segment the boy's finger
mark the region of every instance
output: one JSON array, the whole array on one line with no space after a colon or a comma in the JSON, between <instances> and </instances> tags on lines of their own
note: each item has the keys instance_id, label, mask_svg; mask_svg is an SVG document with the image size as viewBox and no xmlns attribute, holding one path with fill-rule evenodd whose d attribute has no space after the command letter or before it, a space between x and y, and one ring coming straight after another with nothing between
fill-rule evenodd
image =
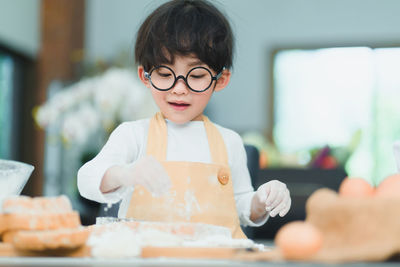
<instances>
[{"instance_id":1,"label":"boy's finger","mask_svg":"<svg viewBox=\"0 0 400 267\"><path fill-rule=\"evenodd\" d=\"M270 216L274 217L283 210L284 210L284 209L286 206L286 202L283 201L281 202L274 208L272 210L270 213Z\"/></svg>"},{"instance_id":2,"label":"boy's finger","mask_svg":"<svg viewBox=\"0 0 400 267\"><path fill-rule=\"evenodd\" d=\"M272 207L276 207L281 203L285 200L284 199L285 195L284 196L285 191L281 189L279 189L278 188L277 193L275 198L269 206Z\"/></svg>"},{"instance_id":3,"label":"boy's finger","mask_svg":"<svg viewBox=\"0 0 400 267\"><path fill-rule=\"evenodd\" d=\"M282 211L278 214L282 217L286 215L290 209L291 205L291 201L290 196L286 202L286 204Z\"/></svg>"},{"instance_id":4,"label":"boy's finger","mask_svg":"<svg viewBox=\"0 0 400 267\"><path fill-rule=\"evenodd\" d=\"M266 202L266 206L271 206L271 205L275 200L279 192L278 191L276 187L271 187L270 191L268 195L265 204Z\"/></svg>"}]
</instances>

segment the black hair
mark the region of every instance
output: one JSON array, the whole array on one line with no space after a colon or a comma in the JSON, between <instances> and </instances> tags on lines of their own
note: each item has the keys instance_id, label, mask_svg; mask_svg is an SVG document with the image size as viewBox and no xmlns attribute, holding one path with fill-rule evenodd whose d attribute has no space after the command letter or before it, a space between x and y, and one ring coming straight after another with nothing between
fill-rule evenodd
<instances>
[{"instance_id":1,"label":"black hair","mask_svg":"<svg viewBox=\"0 0 400 267\"><path fill-rule=\"evenodd\" d=\"M173 64L175 55L186 55L193 54L215 71L220 72L224 67L228 69L232 67L234 43L233 34L228 20L216 7L206 0L172 0L160 6L151 13L145 20L139 29L137 33L135 48L135 59L136 63L143 66L147 72L153 67L164 63Z\"/></svg>"}]
</instances>

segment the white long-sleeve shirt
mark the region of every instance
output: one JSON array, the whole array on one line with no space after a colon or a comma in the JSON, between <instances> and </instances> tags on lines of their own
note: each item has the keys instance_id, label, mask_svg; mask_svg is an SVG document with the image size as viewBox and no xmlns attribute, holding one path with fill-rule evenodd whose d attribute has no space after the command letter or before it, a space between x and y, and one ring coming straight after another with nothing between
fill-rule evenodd
<instances>
[{"instance_id":1,"label":"white long-sleeve shirt","mask_svg":"<svg viewBox=\"0 0 400 267\"><path fill-rule=\"evenodd\" d=\"M118 214L119 218L125 218L130 200L133 187L127 188L122 188L110 193L101 193L100 186L103 176L107 169L114 165L118 165L131 163L146 155L146 150L148 131L150 119L140 120L122 123L111 134L107 142L97 156L80 168L78 172L78 188L81 195L88 199L102 203L116 203L122 199ZM261 226L267 221L268 215L256 222L250 220L250 211L252 198L254 194L247 165L247 158L242 139L236 132L215 124L222 136L226 146L228 155L228 162L230 167L237 210L241 224L245 226ZM211 157L206 133L203 121L191 121L185 124L176 124L167 120L168 143L167 148L167 161L183 161L211 163Z\"/></svg>"}]
</instances>

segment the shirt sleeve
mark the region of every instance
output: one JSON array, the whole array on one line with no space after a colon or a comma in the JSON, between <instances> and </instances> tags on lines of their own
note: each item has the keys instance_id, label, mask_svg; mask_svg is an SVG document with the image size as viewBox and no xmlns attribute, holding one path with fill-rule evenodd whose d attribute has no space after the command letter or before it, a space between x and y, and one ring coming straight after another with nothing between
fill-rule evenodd
<instances>
[{"instance_id":1,"label":"shirt sleeve","mask_svg":"<svg viewBox=\"0 0 400 267\"><path fill-rule=\"evenodd\" d=\"M228 139L231 139L227 142L227 148L229 157L229 161L234 189L234 194L236 205L237 211L240 221L241 225L246 226L251 226L255 227L264 225L270 216L267 215L254 222L250 219L251 207L252 199L255 193L253 187L251 183L251 179L249 171L247 165L247 156L242 139L237 133L233 132Z\"/></svg>"},{"instance_id":2,"label":"shirt sleeve","mask_svg":"<svg viewBox=\"0 0 400 267\"><path fill-rule=\"evenodd\" d=\"M112 166L126 164L132 162L137 156L139 152L138 146L136 145L134 133L132 129L132 123L123 123L116 128L111 134L108 140L96 157L83 165L79 170L77 176L77 181L79 193L84 197L88 199L102 203L116 203L121 199L127 189L127 188L122 187L110 193L102 193L100 190L100 185L103 177L106 170Z\"/></svg>"}]
</instances>

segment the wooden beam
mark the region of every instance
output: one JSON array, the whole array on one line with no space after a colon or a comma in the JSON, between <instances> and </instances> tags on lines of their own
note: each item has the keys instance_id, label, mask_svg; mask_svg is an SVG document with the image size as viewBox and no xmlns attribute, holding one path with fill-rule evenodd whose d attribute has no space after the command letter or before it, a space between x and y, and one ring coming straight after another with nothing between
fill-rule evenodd
<instances>
[{"instance_id":1,"label":"wooden beam","mask_svg":"<svg viewBox=\"0 0 400 267\"><path fill-rule=\"evenodd\" d=\"M37 86L35 91L32 95L34 96L34 106L42 104L46 101L47 88L53 80L71 81L77 78L79 59L77 61L77 55L82 55L84 40L84 22L85 0L41 0L41 44L36 68L37 78ZM32 163L36 168L24 191L25 194L35 196L42 195L43 191L44 175L43 169L44 165L44 146L45 138L44 131L33 126L34 123L32 118L31 125L33 139L31 152Z\"/></svg>"}]
</instances>

